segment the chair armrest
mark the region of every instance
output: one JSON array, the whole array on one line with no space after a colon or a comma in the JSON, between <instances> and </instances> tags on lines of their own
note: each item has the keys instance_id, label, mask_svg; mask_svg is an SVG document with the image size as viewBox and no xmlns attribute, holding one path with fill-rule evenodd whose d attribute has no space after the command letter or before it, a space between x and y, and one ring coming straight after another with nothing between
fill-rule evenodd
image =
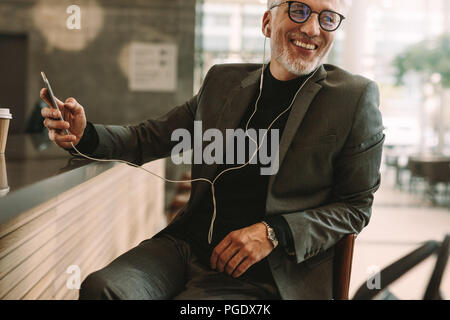
<instances>
[{"instance_id":1,"label":"chair armrest","mask_svg":"<svg viewBox=\"0 0 450 320\"><path fill-rule=\"evenodd\" d=\"M402 276L408 271L424 260L437 251L439 247L439 243L435 241L426 241L423 245L407 255L383 269L380 273L380 280L381 284L380 288L368 289L366 282L359 288L353 298L355 300L369 300L373 298L392 283Z\"/></svg>"}]
</instances>

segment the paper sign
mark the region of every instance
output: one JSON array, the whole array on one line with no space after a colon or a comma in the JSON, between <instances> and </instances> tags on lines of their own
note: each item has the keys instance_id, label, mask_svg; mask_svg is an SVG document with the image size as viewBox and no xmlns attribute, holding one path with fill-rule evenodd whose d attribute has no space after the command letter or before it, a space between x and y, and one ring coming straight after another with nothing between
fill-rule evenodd
<instances>
[{"instance_id":1,"label":"paper sign","mask_svg":"<svg viewBox=\"0 0 450 320\"><path fill-rule=\"evenodd\" d=\"M130 47L130 66L129 89L132 91L155 91L172 92L176 90L177 86L177 45L173 44L132 43Z\"/></svg>"}]
</instances>

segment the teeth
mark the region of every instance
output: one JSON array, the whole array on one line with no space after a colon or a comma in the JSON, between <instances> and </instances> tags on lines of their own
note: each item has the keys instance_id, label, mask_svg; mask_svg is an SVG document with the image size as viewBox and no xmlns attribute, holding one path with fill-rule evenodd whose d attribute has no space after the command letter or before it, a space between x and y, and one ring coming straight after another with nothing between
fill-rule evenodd
<instances>
[{"instance_id":1,"label":"teeth","mask_svg":"<svg viewBox=\"0 0 450 320\"><path fill-rule=\"evenodd\" d=\"M315 45L307 44L300 41L294 40L293 43L297 46L301 47L308 50L313 50L315 49Z\"/></svg>"}]
</instances>

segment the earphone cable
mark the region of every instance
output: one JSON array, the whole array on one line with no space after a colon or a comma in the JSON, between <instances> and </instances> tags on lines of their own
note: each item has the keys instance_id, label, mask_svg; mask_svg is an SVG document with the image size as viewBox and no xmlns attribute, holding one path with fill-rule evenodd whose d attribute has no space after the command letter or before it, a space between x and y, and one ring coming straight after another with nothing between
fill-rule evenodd
<instances>
[{"instance_id":1,"label":"earphone cable","mask_svg":"<svg viewBox=\"0 0 450 320\"><path fill-rule=\"evenodd\" d=\"M104 162L117 162L129 165L130 166L141 169L150 174L169 183L183 183L202 182L206 182L210 184L211 188L213 207L213 211L208 236L208 244L212 243L214 225L217 214L217 206L215 194L215 183L221 176L227 172L244 168L252 161L261 148L263 142L267 135L267 133L278 119L291 109L298 95L307 82L313 77L319 68L316 69L303 83L295 95L289 106L274 119L266 130L259 144L248 134L248 128L251 121L258 109L258 106L262 93L264 78L264 73L266 66L266 45L267 37L265 37L264 46L263 60L260 80L259 93L256 101L254 110L246 124L245 132L248 137L256 144L257 148L250 159L242 165L224 170L221 172L212 180L204 178L199 178L187 180L172 180L161 176L141 166L124 160L112 159L99 159L88 156L79 151L71 141L72 147L77 153L80 156L93 161Z\"/></svg>"}]
</instances>

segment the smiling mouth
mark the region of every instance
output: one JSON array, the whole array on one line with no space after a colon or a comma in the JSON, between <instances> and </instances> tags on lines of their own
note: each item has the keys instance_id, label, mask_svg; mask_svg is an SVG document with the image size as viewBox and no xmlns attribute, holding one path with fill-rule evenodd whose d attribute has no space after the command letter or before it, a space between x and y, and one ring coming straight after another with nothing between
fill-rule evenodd
<instances>
[{"instance_id":1,"label":"smiling mouth","mask_svg":"<svg viewBox=\"0 0 450 320\"><path fill-rule=\"evenodd\" d=\"M314 44L310 44L297 40L292 39L291 42L293 44L298 47L308 50L310 50L312 51L317 49L318 47L318 46Z\"/></svg>"}]
</instances>

